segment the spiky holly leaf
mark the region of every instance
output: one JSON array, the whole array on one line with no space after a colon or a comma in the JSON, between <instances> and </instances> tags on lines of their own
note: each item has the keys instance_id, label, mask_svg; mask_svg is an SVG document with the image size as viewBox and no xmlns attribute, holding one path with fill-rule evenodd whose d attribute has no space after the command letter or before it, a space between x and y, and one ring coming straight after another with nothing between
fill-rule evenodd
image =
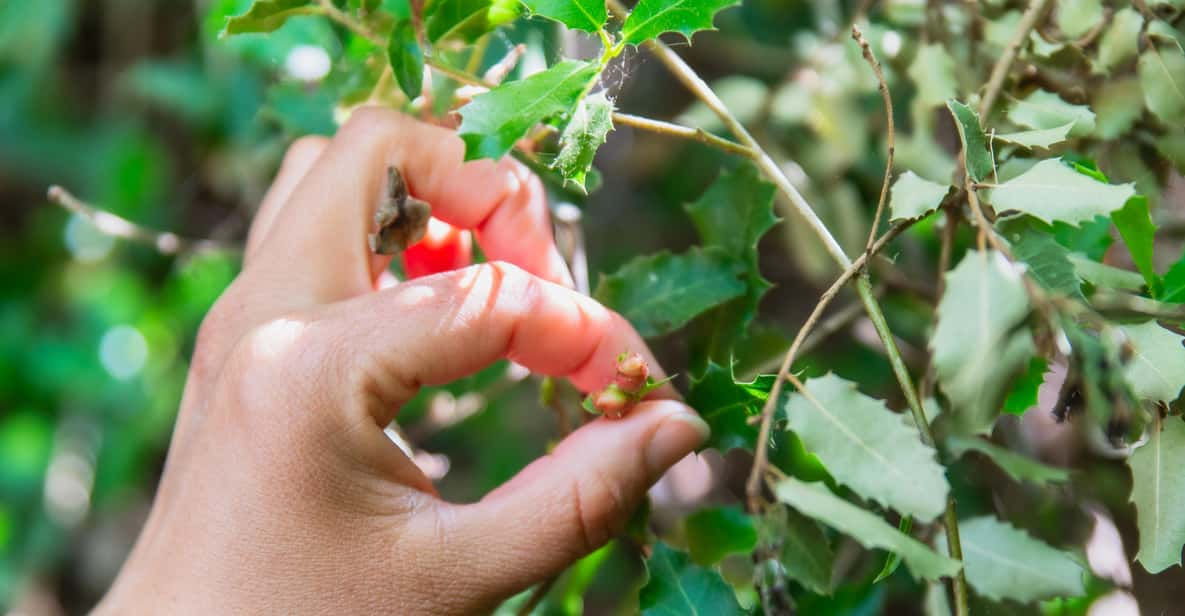
<instances>
[{"instance_id":1,"label":"spiky holly leaf","mask_svg":"<svg viewBox=\"0 0 1185 616\"><path fill-rule=\"evenodd\" d=\"M602 91L584 98L578 103L560 137L560 150L550 166L559 171L565 182L573 185L583 193L587 193L585 182L597 150L605 141L608 133L613 127L612 117L614 106Z\"/></svg>"},{"instance_id":2,"label":"spiky holly leaf","mask_svg":"<svg viewBox=\"0 0 1185 616\"><path fill-rule=\"evenodd\" d=\"M447 38L456 39L471 43L499 26L515 19L519 13L519 0L434 0L425 7L425 29L429 40L434 43Z\"/></svg>"},{"instance_id":3,"label":"spiky holly leaf","mask_svg":"<svg viewBox=\"0 0 1185 616\"><path fill-rule=\"evenodd\" d=\"M1040 162L1024 173L1006 182L997 185L988 192L987 199L999 212L1020 212L1028 214L1048 223L1058 221L1074 224L1090 221L1100 215L1107 216L1122 207L1135 193L1134 184L1113 185L1096 179L1069 167L1057 159L1048 159Z\"/></svg>"},{"instance_id":4,"label":"spiky holly leaf","mask_svg":"<svg viewBox=\"0 0 1185 616\"><path fill-rule=\"evenodd\" d=\"M953 99L946 102L947 106L955 120L955 124L961 141L966 170L971 179L978 182L983 180L992 174L994 167L994 162L991 154L977 113L967 105Z\"/></svg>"},{"instance_id":5,"label":"spiky holly leaf","mask_svg":"<svg viewBox=\"0 0 1185 616\"><path fill-rule=\"evenodd\" d=\"M916 428L906 423L901 415L891 412L882 401L861 394L854 383L829 374L806 382L804 390L791 395L785 406L788 428L797 434L807 448L821 460L834 479L864 497L927 522L931 521L943 511L949 489L942 466L936 461L934 449L923 443Z\"/></svg>"},{"instance_id":6,"label":"spiky holly leaf","mask_svg":"<svg viewBox=\"0 0 1185 616\"><path fill-rule=\"evenodd\" d=\"M759 171L751 164L744 164L735 170L723 172L696 201L686 205L686 209L705 245L718 248L740 263L744 263L743 277L746 287L744 296L725 306L716 327L723 332L714 338L731 341L740 338L756 313L760 300L772 285L762 277L759 267L757 245L760 240L779 220L773 213L774 186L762 179Z\"/></svg>"},{"instance_id":7,"label":"spiky holly leaf","mask_svg":"<svg viewBox=\"0 0 1185 616\"><path fill-rule=\"evenodd\" d=\"M416 37L414 24L409 20L398 23L393 29L388 42L388 58L392 73L401 89L409 99L414 99L420 95L422 91L424 64L423 52Z\"/></svg>"},{"instance_id":8,"label":"spiky holly leaf","mask_svg":"<svg viewBox=\"0 0 1185 616\"><path fill-rule=\"evenodd\" d=\"M887 523L878 516L836 496L821 483L806 483L791 477L780 480L774 487L774 493L778 500L832 528L849 536L865 547L884 549L899 554L909 570L916 578L933 579L952 576L961 569L960 562L941 555Z\"/></svg>"},{"instance_id":9,"label":"spiky holly leaf","mask_svg":"<svg viewBox=\"0 0 1185 616\"><path fill-rule=\"evenodd\" d=\"M1043 384L1048 367L1048 361L1041 357L1034 357L1025 371L1015 382L1010 393L1003 403L1002 412L1021 416L1029 409L1037 405L1039 388Z\"/></svg>"},{"instance_id":10,"label":"spiky holly leaf","mask_svg":"<svg viewBox=\"0 0 1185 616\"><path fill-rule=\"evenodd\" d=\"M597 65L580 61L564 61L522 80L511 82L477 96L459 111L463 119L458 131L466 146L465 159L491 158L498 159L504 155L537 124L549 118L570 114L591 83L598 77Z\"/></svg>"},{"instance_id":11,"label":"spiky holly leaf","mask_svg":"<svg viewBox=\"0 0 1185 616\"><path fill-rule=\"evenodd\" d=\"M961 457L969 451L975 451L987 457L1016 481L1028 481L1041 484L1051 482L1067 482L1070 475L1067 470L1046 465L1024 455L993 444L985 440L974 437L964 437L955 435L947 438L944 444L954 457Z\"/></svg>"},{"instance_id":12,"label":"spiky holly leaf","mask_svg":"<svg viewBox=\"0 0 1185 616\"><path fill-rule=\"evenodd\" d=\"M812 592L822 595L830 595L832 591L832 571L834 558L828 537L816 521L791 509L780 507L772 509L761 518L759 529L762 545L780 545L781 549L776 556L786 576L798 582Z\"/></svg>"},{"instance_id":13,"label":"spiky holly leaf","mask_svg":"<svg viewBox=\"0 0 1185 616\"><path fill-rule=\"evenodd\" d=\"M718 249L704 249L698 247L677 256L666 252L634 259L613 274L602 277L594 294L597 299L621 313L635 326L640 334L647 337L659 336L678 329L703 312L742 295L746 289L735 260Z\"/></svg>"},{"instance_id":14,"label":"spiky holly leaf","mask_svg":"<svg viewBox=\"0 0 1185 616\"><path fill-rule=\"evenodd\" d=\"M313 0L255 0L246 13L228 18L219 36L225 36L246 33L262 33L271 32L279 28L291 17L313 13L315 9Z\"/></svg>"},{"instance_id":15,"label":"spiky holly leaf","mask_svg":"<svg viewBox=\"0 0 1185 616\"><path fill-rule=\"evenodd\" d=\"M1044 225L1025 215L999 221L996 226L1010 246L1014 258L1028 265L1026 273L1048 290L1071 297L1082 299L1081 283L1074 266L1069 259L1069 251L1057 242Z\"/></svg>"},{"instance_id":16,"label":"spiky holly leaf","mask_svg":"<svg viewBox=\"0 0 1185 616\"><path fill-rule=\"evenodd\" d=\"M1151 46L1139 57L1138 72L1146 106L1159 119L1170 127L1185 124L1185 52L1176 40L1169 44Z\"/></svg>"},{"instance_id":17,"label":"spiky holly leaf","mask_svg":"<svg viewBox=\"0 0 1185 616\"><path fill-rule=\"evenodd\" d=\"M1154 320L1139 325L1124 325L1120 327L1131 345L1132 357L1124 371L1125 377L1137 397L1153 401L1170 402L1176 399L1185 383L1185 349L1182 345L1183 338L1159 325Z\"/></svg>"},{"instance_id":18,"label":"spiky holly leaf","mask_svg":"<svg viewBox=\"0 0 1185 616\"><path fill-rule=\"evenodd\" d=\"M1068 123L1072 125L1068 136L1075 137L1087 136L1094 131L1096 118L1094 113L1087 105L1074 105L1066 102L1055 94L1042 90L1035 90L1023 99L1018 100L1007 110L1007 118L1018 125L1037 130L1058 128Z\"/></svg>"},{"instance_id":19,"label":"spiky holly leaf","mask_svg":"<svg viewBox=\"0 0 1185 616\"><path fill-rule=\"evenodd\" d=\"M1185 542L1185 422L1174 416L1163 420L1162 430L1152 429L1147 441L1136 449L1128 461L1133 477L1131 500L1136 507L1139 536L1139 550L1135 558L1151 573L1156 573L1181 563L1182 546Z\"/></svg>"},{"instance_id":20,"label":"spiky holly leaf","mask_svg":"<svg viewBox=\"0 0 1185 616\"><path fill-rule=\"evenodd\" d=\"M640 0L627 18L622 29L623 41L628 44L638 45L650 39L654 39L666 32L677 32L683 35L689 42L692 35L699 30L714 30L713 17L721 10L739 4L739 0Z\"/></svg>"},{"instance_id":21,"label":"spiky holly leaf","mask_svg":"<svg viewBox=\"0 0 1185 616\"><path fill-rule=\"evenodd\" d=\"M759 415L774 381L774 375L759 376L749 383L736 382L730 370L710 361L703 376L692 381L687 397L687 403L698 412L711 428L711 438L703 447L717 449L723 452L733 448L753 449L757 436L757 427L748 423L748 418Z\"/></svg>"},{"instance_id":22,"label":"spiky holly leaf","mask_svg":"<svg viewBox=\"0 0 1185 616\"><path fill-rule=\"evenodd\" d=\"M938 208L950 190L950 186L929 181L922 178L911 171L905 171L892 185L889 202L892 222L922 217Z\"/></svg>"},{"instance_id":23,"label":"spiky holly leaf","mask_svg":"<svg viewBox=\"0 0 1185 616\"><path fill-rule=\"evenodd\" d=\"M607 13L605 0L522 0L532 14L547 18L562 23L570 28L582 30L589 32L596 32L603 27L607 19Z\"/></svg>"},{"instance_id":24,"label":"spiky holly leaf","mask_svg":"<svg viewBox=\"0 0 1185 616\"><path fill-rule=\"evenodd\" d=\"M1111 217L1126 245L1134 263L1150 289L1154 289L1159 285L1153 262L1153 250L1156 227L1151 218L1148 199L1142 195L1136 195L1128 200L1122 208L1113 212Z\"/></svg>"},{"instance_id":25,"label":"spiky holly leaf","mask_svg":"<svg viewBox=\"0 0 1185 616\"><path fill-rule=\"evenodd\" d=\"M938 382L952 405L951 421L960 433L974 433L990 431L1013 377L1025 368L1033 354L1034 346L1024 322L1031 310L1020 272L1001 255L993 251L982 252L970 251L957 267L947 273L945 291L938 308L938 322L930 342Z\"/></svg>"},{"instance_id":26,"label":"spiky holly leaf","mask_svg":"<svg viewBox=\"0 0 1185 616\"><path fill-rule=\"evenodd\" d=\"M1162 279L1158 296L1161 301L1175 303L1185 303L1185 256L1173 264L1165 274Z\"/></svg>"},{"instance_id":27,"label":"spiky holly leaf","mask_svg":"<svg viewBox=\"0 0 1185 616\"><path fill-rule=\"evenodd\" d=\"M639 607L643 615L684 614L740 615L745 613L738 603L731 587L713 570L701 567L691 562L687 555L674 550L662 542L658 542L646 562L647 580L639 593Z\"/></svg>"},{"instance_id":28,"label":"spiky holly leaf","mask_svg":"<svg viewBox=\"0 0 1185 616\"><path fill-rule=\"evenodd\" d=\"M1009 599L1021 602L1028 602L1055 597L1081 596L1085 592L1082 566L1066 552L1057 549L990 515L959 522L959 529L967 580L978 594L993 600Z\"/></svg>"},{"instance_id":29,"label":"spiky holly leaf","mask_svg":"<svg viewBox=\"0 0 1185 616\"><path fill-rule=\"evenodd\" d=\"M701 509L686 518L684 527L689 553L693 561L701 565L710 565L719 561L729 554L750 552L757 543L757 531L753 518L736 506L725 506Z\"/></svg>"},{"instance_id":30,"label":"spiky holly leaf","mask_svg":"<svg viewBox=\"0 0 1185 616\"><path fill-rule=\"evenodd\" d=\"M1065 140L1075 124L1071 122L1057 127L1046 129L1036 129L999 134L994 134L993 139L1021 146L1029 149L1038 148L1047 148Z\"/></svg>"}]
</instances>

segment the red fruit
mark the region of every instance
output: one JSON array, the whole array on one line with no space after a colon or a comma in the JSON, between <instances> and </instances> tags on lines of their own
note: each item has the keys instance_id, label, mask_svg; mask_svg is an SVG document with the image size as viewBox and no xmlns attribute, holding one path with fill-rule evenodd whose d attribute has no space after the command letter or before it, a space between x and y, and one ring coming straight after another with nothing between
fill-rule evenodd
<instances>
[{"instance_id":1,"label":"red fruit","mask_svg":"<svg viewBox=\"0 0 1185 616\"><path fill-rule=\"evenodd\" d=\"M649 375L647 362L640 354L632 352L625 352L618 358L617 371L615 378L616 385L626 392L637 393L643 388Z\"/></svg>"},{"instance_id":2,"label":"red fruit","mask_svg":"<svg viewBox=\"0 0 1185 616\"><path fill-rule=\"evenodd\" d=\"M459 229L435 218L430 218L424 238L409 247L402 253L405 275L411 279L461 268L470 264L472 260L472 239L469 231Z\"/></svg>"},{"instance_id":3,"label":"red fruit","mask_svg":"<svg viewBox=\"0 0 1185 616\"><path fill-rule=\"evenodd\" d=\"M614 384L609 384L605 389L595 394L592 401L593 407L598 411L604 415L611 418L618 418L624 415L632 405L633 401L629 395Z\"/></svg>"}]
</instances>

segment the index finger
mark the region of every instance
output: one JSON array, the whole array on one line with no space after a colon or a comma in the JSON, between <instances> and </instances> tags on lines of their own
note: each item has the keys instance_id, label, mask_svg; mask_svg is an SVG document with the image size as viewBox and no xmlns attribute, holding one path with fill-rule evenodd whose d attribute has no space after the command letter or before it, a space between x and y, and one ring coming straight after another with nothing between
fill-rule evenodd
<instances>
[{"instance_id":1,"label":"index finger","mask_svg":"<svg viewBox=\"0 0 1185 616\"><path fill-rule=\"evenodd\" d=\"M390 165L400 170L413 195L431 204L435 216L457 227L477 230L484 252L492 259L504 259L546 279L566 284L568 274L553 240L546 204L539 189L513 160L464 162L464 143L451 131L419 122L388 109L369 107L356 110L293 192L282 219L275 222L257 257L258 268L270 270L270 278L310 291L317 301L333 301L369 292L384 262L371 259L366 242Z\"/></svg>"},{"instance_id":2,"label":"index finger","mask_svg":"<svg viewBox=\"0 0 1185 616\"><path fill-rule=\"evenodd\" d=\"M565 287L539 279L505 263L489 263L417 279L394 288L337 305L336 330L361 366L348 372L366 377L367 382L351 386L358 391L378 396L378 403L370 408L382 426L397 406L414 395L419 386L446 383L477 371L500 358L509 358L540 374L566 377L584 392L603 389L616 375L617 356L625 350L642 354L656 380L663 377L661 369L640 336L624 318L594 300ZM657 397L676 397L669 383L656 391Z\"/></svg>"}]
</instances>

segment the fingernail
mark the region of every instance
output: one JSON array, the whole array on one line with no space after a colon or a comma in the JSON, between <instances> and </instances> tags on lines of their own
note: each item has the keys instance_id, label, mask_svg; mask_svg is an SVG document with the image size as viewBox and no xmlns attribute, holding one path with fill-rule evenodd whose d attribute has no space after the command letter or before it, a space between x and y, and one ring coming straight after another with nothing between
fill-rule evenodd
<instances>
[{"instance_id":1,"label":"fingernail","mask_svg":"<svg viewBox=\"0 0 1185 616\"><path fill-rule=\"evenodd\" d=\"M687 406L673 401L664 402L679 409L665 417L647 446L646 453L647 461L651 471L656 477L679 460L708 440L711 431L709 425Z\"/></svg>"}]
</instances>

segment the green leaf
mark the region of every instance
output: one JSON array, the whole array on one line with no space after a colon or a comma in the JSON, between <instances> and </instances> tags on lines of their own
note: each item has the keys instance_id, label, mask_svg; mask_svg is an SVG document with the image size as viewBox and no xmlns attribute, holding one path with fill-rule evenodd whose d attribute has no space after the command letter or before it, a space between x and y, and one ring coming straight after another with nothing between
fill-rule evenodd
<instances>
[{"instance_id":1,"label":"green leaf","mask_svg":"<svg viewBox=\"0 0 1185 616\"><path fill-rule=\"evenodd\" d=\"M519 0L435 0L428 5L425 11L425 29L429 40L435 43L447 38L455 38L471 44L488 32L515 19L519 13Z\"/></svg>"},{"instance_id":2,"label":"green leaf","mask_svg":"<svg viewBox=\"0 0 1185 616\"><path fill-rule=\"evenodd\" d=\"M1048 367L1048 362L1043 358L1034 356L1026 370L1015 382L1011 391L1003 404L1002 411L1014 415L1021 416L1029 409L1037 405L1039 389L1043 383Z\"/></svg>"},{"instance_id":3,"label":"green leaf","mask_svg":"<svg viewBox=\"0 0 1185 616\"><path fill-rule=\"evenodd\" d=\"M1019 453L1000 447L980 438L970 437L952 436L947 438L944 444L954 457L961 457L969 451L974 451L983 454L1015 480L1019 482L1028 481L1040 484L1052 482L1067 482L1071 474L1067 470L1046 465Z\"/></svg>"},{"instance_id":4,"label":"green leaf","mask_svg":"<svg viewBox=\"0 0 1185 616\"><path fill-rule=\"evenodd\" d=\"M1056 549L1020 530L991 516L984 516L960 522L959 527L967 581L978 594L993 600L1009 599L1022 602L1028 602L1060 596L1079 596L1084 594L1083 569L1067 552Z\"/></svg>"},{"instance_id":5,"label":"green leaf","mask_svg":"<svg viewBox=\"0 0 1185 616\"><path fill-rule=\"evenodd\" d=\"M1170 402L1176 399L1185 383L1185 349L1182 345L1182 337L1164 328L1152 320L1143 324L1120 326L1132 348L1132 357L1125 369L1125 377L1137 397L1154 401Z\"/></svg>"},{"instance_id":6,"label":"green leaf","mask_svg":"<svg viewBox=\"0 0 1185 616\"><path fill-rule=\"evenodd\" d=\"M1149 573L1157 573L1181 563L1182 546L1185 542L1185 423L1178 418L1170 417L1163 420L1163 430L1152 429L1147 441L1136 449L1128 461L1133 480L1131 502L1136 506L1139 537L1139 550L1135 557Z\"/></svg>"},{"instance_id":7,"label":"green leaf","mask_svg":"<svg viewBox=\"0 0 1185 616\"><path fill-rule=\"evenodd\" d=\"M1097 57L1092 67L1095 72L1109 73L1115 68L1135 57L1138 51L1138 37L1144 21L1143 17L1135 9L1128 7L1115 12L1110 24L1102 36L1099 43Z\"/></svg>"},{"instance_id":8,"label":"green leaf","mask_svg":"<svg viewBox=\"0 0 1185 616\"><path fill-rule=\"evenodd\" d=\"M701 565L715 564L729 554L751 552L757 541L757 530L752 518L736 506L701 509L685 519L685 531L689 552L692 560Z\"/></svg>"},{"instance_id":9,"label":"green leaf","mask_svg":"<svg viewBox=\"0 0 1185 616\"><path fill-rule=\"evenodd\" d=\"M996 226L1010 245L1014 258L1028 265L1026 273L1045 288L1060 294L1084 300L1081 290L1081 281L1068 257L1070 252L1058 243L1048 231L1035 227L1040 224L1027 216L1010 219L1001 219Z\"/></svg>"},{"instance_id":10,"label":"green leaf","mask_svg":"<svg viewBox=\"0 0 1185 616\"><path fill-rule=\"evenodd\" d=\"M719 250L695 248L686 253L675 255L666 252L634 259L616 272L602 278L594 294L597 299L621 313L646 337L658 336L675 331L703 312L742 295L747 287L738 276L737 262Z\"/></svg>"},{"instance_id":11,"label":"green leaf","mask_svg":"<svg viewBox=\"0 0 1185 616\"><path fill-rule=\"evenodd\" d=\"M559 171L566 181L574 183L581 192L587 192L585 182L596 152L605 141L608 133L613 127L612 119L613 103L606 97L604 92L599 92L584 98L578 103L560 137L560 150L551 166Z\"/></svg>"},{"instance_id":12,"label":"green leaf","mask_svg":"<svg viewBox=\"0 0 1185 616\"><path fill-rule=\"evenodd\" d=\"M466 160L485 158L498 159L504 155L538 123L552 117L570 114L586 90L597 77L599 71L595 65L579 61L565 61L525 79L508 83L476 97L459 111L463 120L458 132L466 145Z\"/></svg>"},{"instance_id":13,"label":"green leaf","mask_svg":"<svg viewBox=\"0 0 1185 616\"><path fill-rule=\"evenodd\" d=\"M992 174L994 167L994 161L988 149L988 145L977 113L965 104L952 99L947 102L947 106L955 120L955 124L959 134L963 149L967 172L971 179L978 182L983 180Z\"/></svg>"},{"instance_id":14,"label":"green leaf","mask_svg":"<svg viewBox=\"0 0 1185 616\"><path fill-rule=\"evenodd\" d=\"M907 567L916 578L931 579L953 576L962 568L959 561L940 555L911 537L902 533L879 517L836 496L820 483L806 483L791 477L779 481L773 489L778 500L836 530L848 535L867 548L879 548L900 554Z\"/></svg>"},{"instance_id":15,"label":"green leaf","mask_svg":"<svg viewBox=\"0 0 1185 616\"><path fill-rule=\"evenodd\" d=\"M1185 173L1185 127L1179 127L1156 138L1156 147L1161 156L1173 164L1179 172Z\"/></svg>"},{"instance_id":16,"label":"green leaf","mask_svg":"<svg viewBox=\"0 0 1185 616\"><path fill-rule=\"evenodd\" d=\"M622 29L623 41L628 44L638 45L665 32L677 32L683 35L688 42L694 33L701 30L714 30L713 19L716 13L725 8L739 4L739 0L640 0L627 18Z\"/></svg>"},{"instance_id":17,"label":"green leaf","mask_svg":"<svg viewBox=\"0 0 1185 616\"><path fill-rule=\"evenodd\" d=\"M1016 100L1007 112L1007 118L1017 124L1032 129L1050 129L1060 127L1068 123L1072 124L1069 136L1074 137L1088 136L1095 128L1095 115L1088 106L1067 103L1055 94L1042 90L1035 90L1023 99Z\"/></svg>"},{"instance_id":18,"label":"green leaf","mask_svg":"<svg viewBox=\"0 0 1185 616\"><path fill-rule=\"evenodd\" d=\"M643 615L716 615L725 616L745 613L737 602L734 592L716 572L692 564L686 555L672 549L664 543L658 542L646 564L648 579L639 594L639 607Z\"/></svg>"},{"instance_id":19,"label":"green leaf","mask_svg":"<svg viewBox=\"0 0 1185 616\"><path fill-rule=\"evenodd\" d=\"M1057 158L1042 161L1029 170L1013 179L997 185L987 193L987 199L1000 213L1016 211L1028 214L1048 223L1059 221L1075 224L1092 220L1097 215L1108 215L1122 207L1135 193L1134 184L1111 185L1089 177L1065 165Z\"/></svg>"},{"instance_id":20,"label":"green leaf","mask_svg":"<svg viewBox=\"0 0 1185 616\"><path fill-rule=\"evenodd\" d=\"M1143 114L1144 101L1142 92L1137 78L1133 75L1109 79L1102 84L1093 97L1092 104L1097 113L1097 118L1095 136L1101 139L1109 140L1116 139L1128 132L1135 123Z\"/></svg>"},{"instance_id":21,"label":"green leaf","mask_svg":"<svg viewBox=\"0 0 1185 616\"><path fill-rule=\"evenodd\" d=\"M1124 207L1112 213L1111 218L1127 246L1134 263L1150 289L1156 288L1157 280L1153 262L1153 250L1156 227L1151 219L1147 197L1138 195L1129 199Z\"/></svg>"},{"instance_id":22,"label":"green leaf","mask_svg":"<svg viewBox=\"0 0 1185 616\"><path fill-rule=\"evenodd\" d=\"M716 336L730 340L737 339L743 334L756 312L761 299L772 285L761 274L758 259L757 243L779 220L773 213L774 186L763 180L755 165L745 163L734 170L722 173L697 200L684 206L706 246L718 248L738 262L745 264L743 276L746 287L744 297L731 304L732 309L722 316L723 322L718 325L723 331Z\"/></svg>"},{"instance_id":23,"label":"green leaf","mask_svg":"<svg viewBox=\"0 0 1185 616\"><path fill-rule=\"evenodd\" d=\"M1056 21L1059 28L1066 37L1076 39L1083 36L1104 19L1104 13L1101 0L1059 0Z\"/></svg>"},{"instance_id":24,"label":"green leaf","mask_svg":"<svg viewBox=\"0 0 1185 616\"><path fill-rule=\"evenodd\" d=\"M1075 271L1083 280L1097 287L1137 292L1142 291L1145 283L1142 277L1138 273L1132 272L1100 263L1077 253L1069 253L1068 258L1074 266Z\"/></svg>"},{"instance_id":25,"label":"green leaf","mask_svg":"<svg viewBox=\"0 0 1185 616\"><path fill-rule=\"evenodd\" d=\"M759 376L749 383L736 382L730 371L716 363L710 361L704 375L697 379L693 378L687 397L687 404L695 409L711 428L711 438L704 446L725 452L733 448L753 449L757 436L757 427L748 423L749 417L759 415L774 380L774 375Z\"/></svg>"},{"instance_id":26,"label":"green leaf","mask_svg":"<svg viewBox=\"0 0 1185 616\"><path fill-rule=\"evenodd\" d=\"M1168 126L1179 126L1185 123L1185 52L1178 43L1158 46L1153 45L1140 55L1138 66L1138 72L1146 106L1153 114Z\"/></svg>"},{"instance_id":27,"label":"green leaf","mask_svg":"<svg viewBox=\"0 0 1185 616\"><path fill-rule=\"evenodd\" d=\"M900 555L894 552L890 552L887 557L881 569L873 580L873 585L891 576L899 567L902 561ZM907 535L911 532L913 525L913 517L905 516L900 519L898 526L898 530L902 533Z\"/></svg>"},{"instance_id":28,"label":"green leaf","mask_svg":"<svg viewBox=\"0 0 1185 616\"><path fill-rule=\"evenodd\" d=\"M832 591L832 573L834 557L829 541L823 530L816 521L788 508L776 507L763 517L760 529L762 545L780 545L781 549L777 556L787 577L796 581L812 592L822 595L830 595Z\"/></svg>"},{"instance_id":29,"label":"green leaf","mask_svg":"<svg viewBox=\"0 0 1185 616\"><path fill-rule=\"evenodd\" d=\"M936 461L934 449L923 443L916 428L906 423L902 415L890 411L883 402L859 393L854 383L830 374L805 382L805 390L791 395L785 406L788 426L821 461L838 483L845 485L861 496L926 522L932 521L944 510L949 489L942 466Z\"/></svg>"},{"instance_id":30,"label":"green leaf","mask_svg":"<svg viewBox=\"0 0 1185 616\"><path fill-rule=\"evenodd\" d=\"M589 32L596 32L603 27L608 17L605 0L522 0L531 13L563 23L570 28L582 30Z\"/></svg>"},{"instance_id":31,"label":"green leaf","mask_svg":"<svg viewBox=\"0 0 1185 616\"><path fill-rule=\"evenodd\" d=\"M1161 289L1158 297L1161 301L1175 303L1185 303L1185 256L1171 266L1162 279Z\"/></svg>"},{"instance_id":32,"label":"green leaf","mask_svg":"<svg viewBox=\"0 0 1185 616\"><path fill-rule=\"evenodd\" d=\"M938 208L950 190L950 186L928 181L922 178L911 171L905 171L892 185L890 196L890 202L891 222L918 218L928 214Z\"/></svg>"},{"instance_id":33,"label":"green leaf","mask_svg":"<svg viewBox=\"0 0 1185 616\"><path fill-rule=\"evenodd\" d=\"M315 9L313 0L255 0L247 12L241 15L228 18L220 36L225 36L246 33L262 33L271 32L282 26L290 17L312 13Z\"/></svg>"},{"instance_id":34,"label":"green leaf","mask_svg":"<svg viewBox=\"0 0 1185 616\"><path fill-rule=\"evenodd\" d=\"M1002 256L994 251L982 252L971 251L946 277L946 288L938 307L937 325L930 343L938 382L952 405L951 419L960 433L976 433L989 431L1005 399L1011 379L1028 365L1035 346L1024 323L1030 311L1029 301L1019 272Z\"/></svg>"},{"instance_id":35,"label":"green leaf","mask_svg":"<svg viewBox=\"0 0 1185 616\"><path fill-rule=\"evenodd\" d=\"M993 135L993 139L1021 146L1028 149L1041 148L1047 148L1065 140L1075 124L1071 122L1049 129L1036 129Z\"/></svg>"},{"instance_id":36,"label":"green leaf","mask_svg":"<svg viewBox=\"0 0 1185 616\"><path fill-rule=\"evenodd\" d=\"M908 70L908 74L917 87L916 100L927 109L940 105L957 95L958 83L955 74L955 62L943 45L935 43L920 46Z\"/></svg>"},{"instance_id":37,"label":"green leaf","mask_svg":"<svg viewBox=\"0 0 1185 616\"><path fill-rule=\"evenodd\" d=\"M388 58L392 72L398 84L409 100L415 99L421 95L424 69L424 56L416 37L414 24L410 21L399 22L393 29L388 44Z\"/></svg>"}]
</instances>

